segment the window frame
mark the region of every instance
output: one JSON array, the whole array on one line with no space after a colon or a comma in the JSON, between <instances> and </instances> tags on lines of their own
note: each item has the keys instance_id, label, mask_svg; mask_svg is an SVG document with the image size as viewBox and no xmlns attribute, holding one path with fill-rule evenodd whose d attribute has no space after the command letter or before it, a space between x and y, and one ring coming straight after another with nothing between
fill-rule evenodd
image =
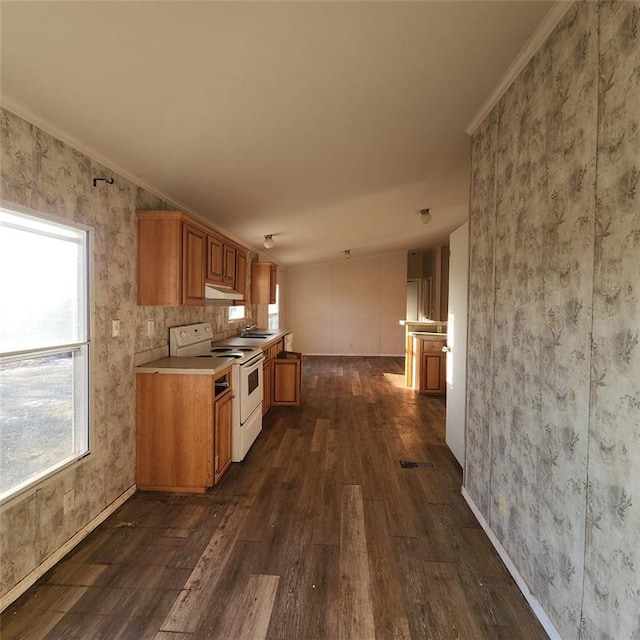
<instances>
[{"instance_id":1,"label":"window frame","mask_svg":"<svg viewBox=\"0 0 640 640\"><path fill-rule=\"evenodd\" d=\"M80 342L51 345L15 351L0 352L0 363L6 363L58 354L80 352L84 360L82 368L84 391L81 401L85 424L82 435L86 441L86 449L67 459L51 466L46 470L32 479L16 485L13 490L2 493L0 487L0 507L34 493L45 483L71 467L80 464L92 453L93 429L93 353L92 342L94 330L93 295L93 272L94 240L92 227L66 218L4 200L0 197L0 208L10 213L32 219L37 222L59 225L84 235L83 246L84 246L82 270L84 274L84 285L82 293L84 297L84 313L78 317L84 317L84 340ZM74 412L78 410L78 403L73 403Z\"/></svg>"},{"instance_id":2,"label":"window frame","mask_svg":"<svg viewBox=\"0 0 640 640\"><path fill-rule=\"evenodd\" d=\"M280 294L279 283L276 283L275 288L276 295L275 297L275 301L273 304L269 304L267 308L267 324L269 329L275 329L279 328L280 322ZM270 310L274 307L278 310L274 312ZM275 320L275 322L271 321Z\"/></svg>"},{"instance_id":3,"label":"window frame","mask_svg":"<svg viewBox=\"0 0 640 640\"><path fill-rule=\"evenodd\" d=\"M228 322L235 322L246 319L247 315L246 308L246 304L240 305L232 305L228 307ZM231 318L231 309L236 309L241 307L243 310L242 317L237 317Z\"/></svg>"}]
</instances>

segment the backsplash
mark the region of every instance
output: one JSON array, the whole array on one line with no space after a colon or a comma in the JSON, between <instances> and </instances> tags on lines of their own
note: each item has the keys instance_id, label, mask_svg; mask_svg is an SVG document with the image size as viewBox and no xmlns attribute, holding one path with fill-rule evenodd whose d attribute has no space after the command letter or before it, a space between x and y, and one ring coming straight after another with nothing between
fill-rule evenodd
<instances>
[{"instance_id":1,"label":"backsplash","mask_svg":"<svg viewBox=\"0 0 640 640\"><path fill-rule=\"evenodd\" d=\"M142 364L168 355L169 327L204 322L209 322L212 326L214 341L238 334L243 327L256 322L250 317L236 321L229 322L227 307L213 304L201 307L182 308L140 306L136 308L135 318L136 334L136 343L135 366ZM154 337L147 337L147 321L154 321ZM251 311L253 307L248 306L247 310Z\"/></svg>"}]
</instances>

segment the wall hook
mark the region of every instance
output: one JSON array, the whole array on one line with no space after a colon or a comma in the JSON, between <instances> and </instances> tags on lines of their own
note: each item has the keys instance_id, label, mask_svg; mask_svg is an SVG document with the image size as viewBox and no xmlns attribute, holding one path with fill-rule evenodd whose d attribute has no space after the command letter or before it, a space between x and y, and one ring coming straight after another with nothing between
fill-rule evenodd
<instances>
[{"instance_id":1,"label":"wall hook","mask_svg":"<svg viewBox=\"0 0 640 640\"><path fill-rule=\"evenodd\" d=\"M114 179L115 178L112 177L108 178L93 178L93 186L95 187L97 186L97 182L101 182L99 181L105 182L110 185L114 183Z\"/></svg>"}]
</instances>

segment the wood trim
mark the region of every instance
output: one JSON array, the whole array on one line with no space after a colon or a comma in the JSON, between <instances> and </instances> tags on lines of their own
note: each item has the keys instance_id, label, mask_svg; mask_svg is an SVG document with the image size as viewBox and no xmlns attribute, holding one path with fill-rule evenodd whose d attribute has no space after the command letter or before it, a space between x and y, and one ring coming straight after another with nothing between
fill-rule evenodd
<instances>
[{"instance_id":1,"label":"wood trim","mask_svg":"<svg viewBox=\"0 0 640 640\"><path fill-rule=\"evenodd\" d=\"M22 595L40 578L52 568L98 526L110 516L136 492L137 486L133 484L94 518L90 521L66 542L0 598L0 612L3 611Z\"/></svg>"},{"instance_id":2,"label":"wood trim","mask_svg":"<svg viewBox=\"0 0 640 640\"><path fill-rule=\"evenodd\" d=\"M191 220L182 211L172 210L138 210L136 213L139 219L168 219Z\"/></svg>"},{"instance_id":3,"label":"wood trim","mask_svg":"<svg viewBox=\"0 0 640 640\"><path fill-rule=\"evenodd\" d=\"M179 486L167 485L155 485L139 484L138 489L142 491L173 492L184 493L204 493L208 487Z\"/></svg>"},{"instance_id":4,"label":"wood trim","mask_svg":"<svg viewBox=\"0 0 640 640\"><path fill-rule=\"evenodd\" d=\"M471 136L510 87L526 65L536 53L567 11L575 3L558 0L549 10L533 34L520 51L498 83L464 130Z\"/></svg>"}]
</instances>

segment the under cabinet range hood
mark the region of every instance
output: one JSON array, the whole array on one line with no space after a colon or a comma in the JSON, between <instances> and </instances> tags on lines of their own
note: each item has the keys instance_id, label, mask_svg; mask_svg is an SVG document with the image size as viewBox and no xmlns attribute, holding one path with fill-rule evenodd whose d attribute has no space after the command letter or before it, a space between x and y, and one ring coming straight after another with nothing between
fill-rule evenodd
<instances>
[{"instance_id":1,"label":"under cabinet range hood","mask_svg":"<svg viewBox=\"0 0 640 640\"><path fill-rule=\"evenodd\" d=\"M214 285L205 283L205 299L212 301L238 301L243 299L243 295L229 287L225 287L221 285Z\"/></svg>"}]
</instances>

